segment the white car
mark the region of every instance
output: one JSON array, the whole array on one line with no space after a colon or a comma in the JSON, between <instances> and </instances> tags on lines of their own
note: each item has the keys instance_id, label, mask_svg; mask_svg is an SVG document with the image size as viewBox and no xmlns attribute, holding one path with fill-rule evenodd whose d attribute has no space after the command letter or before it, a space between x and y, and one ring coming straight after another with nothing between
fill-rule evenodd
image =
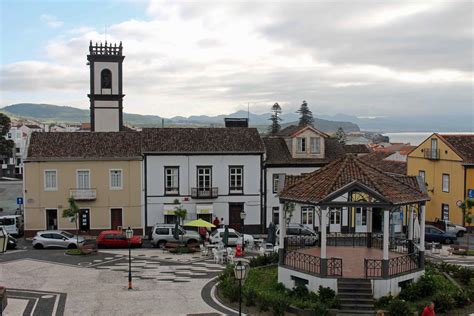
<instances>
[{"instance_id":1,"label":"white car","mask_svg":"<svg viewBox=\"0 0 474 316\"><path fill-rule=\"evenodd\" d=\"M236 231L235 229L230 228L228 229L229 233L228 244L230 246L235 246L238 244L242 244L242 234ZM211 233L210 240L211 243L217 243L221 242L224 234L225 229L223 228L218 228L213 232ZM254 239L251 235L245 234L244 235L245 246L249 246L254 244Z\"/></svg>"},{"instance_id":2,"label":"white car","mask_svg":"<svg viewBox=\"0 0 474 316\"><path fill-rule=\"evenodd\" d=\"M457 237L463 237L463 236L467 231L468 230L464 227L463 226L452 223L450 221L446 221L446 231L449 232L455 233Z\"/></svg>"},{"instance_id":3,"label":"white car","mask_svg":"<svg viewBox=\"0 0 474 316\"><path fill-rule=\"evenodd\" d=\"M49 230L47 231L39 231L33 239L32 244L35 249L52 248L62 248L75 249L80 245L86 240L80 236L78 237L65 231L53 230Z\"/></svg>"}]
</instances>

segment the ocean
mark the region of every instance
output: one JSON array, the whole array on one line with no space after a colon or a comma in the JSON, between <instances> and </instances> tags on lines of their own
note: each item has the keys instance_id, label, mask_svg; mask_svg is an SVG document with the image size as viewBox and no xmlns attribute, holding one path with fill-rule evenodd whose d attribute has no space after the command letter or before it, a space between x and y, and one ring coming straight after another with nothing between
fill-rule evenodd
<instances>
[{"instance_id":1,"label":"ocean","mask_svg":"<svg viewBox=\"0 0 474 316\"><path fill-rule=\"evenodd\" d=\"M409 143L412 145L418 145L421 143L430 136L433 132L399 132L397 133L386 133L382 134L389 137L391 143ZM474 136L474 132L440 132L443 134L473 134Z\"/></svg>"}]
</instances>

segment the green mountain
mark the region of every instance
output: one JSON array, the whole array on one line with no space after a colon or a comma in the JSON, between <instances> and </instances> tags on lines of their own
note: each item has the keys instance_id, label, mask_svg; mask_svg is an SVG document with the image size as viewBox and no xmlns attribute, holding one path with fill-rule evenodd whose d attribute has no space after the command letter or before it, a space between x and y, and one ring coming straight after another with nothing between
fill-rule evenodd
<instances>
[{"instance_id":1,"label":"green mountain","mask_svg":"<svg viewBox=\"0 0 474 316\"><path fill-rule=\"evenodd\" d=\"M124 113L124 121L128 124L140 127L156 127L161 126L163 122L168 126L223 126L225 117L249 117L251 125L264 132L270 123L268 119L272 115L268 113L260 114L248 113L245 111L239 111L234 113L226 115L208 116L203 115L186 117L178 116L171 118L163 118L159 116L134 114ZM46 104L21 103L7 106L0 110L13 117L18 119L20 118L29 119L45 123L74 123L89 122L90 118L89 111L67 106L61 106ZM327 132L335 132L340 126L347 132L360 131L359 126L351 122L345 121L335 121L315 118L315 126L322 131ZM288 113L282 116L283 120L282 125L284 126L297 123L298 116L295 113Z\"/></svg>"}]
</instances>

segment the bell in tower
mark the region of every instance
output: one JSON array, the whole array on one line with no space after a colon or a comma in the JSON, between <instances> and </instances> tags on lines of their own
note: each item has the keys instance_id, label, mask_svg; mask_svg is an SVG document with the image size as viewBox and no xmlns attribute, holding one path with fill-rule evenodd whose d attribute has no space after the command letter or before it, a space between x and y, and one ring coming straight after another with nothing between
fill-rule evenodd
<instances>
[{"instance_id":1,"label":"bell in tower","mask_svg":"<svg viewBox=\"0 0 474 316\"><path fill-rule=\"evenodd\" d=\"M90 101L91 131L103 132L106 131L123 131L123 98L124 96L122 88L122 64L125 57L122 54L122 43L113 45L105 42L104 46L102 43L93 45L91 40L87 57L90 68L90 94L88 94Z\"/></svg>"}]
</instances>

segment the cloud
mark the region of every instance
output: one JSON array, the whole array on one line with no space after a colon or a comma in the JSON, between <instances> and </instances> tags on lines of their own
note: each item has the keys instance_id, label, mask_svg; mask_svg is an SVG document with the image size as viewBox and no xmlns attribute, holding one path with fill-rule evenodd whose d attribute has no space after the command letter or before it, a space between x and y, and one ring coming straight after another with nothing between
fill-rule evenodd
<instances>
[{"instance_id":1,"label":"cloud","mask_svg":"<svg viewBox=\"0 0 474 316\"><path fill-rule=\"evenodd\" d=\"M472 53L472 4L464 1L453 2L437 1L366 1L295 2L199 2L162 0L150 2L146 10L146 18L121 21L109 26L107 33L108 42L124 42L124 72L125 112L167 116L229 113L250 105L253 112L267 112L274 102L280 102L285 112L293 112L303 99L308 101L314 113L327 114L343 113L365 116L385 116L400 113L419 114L436 111L441 114L456 111L472 112ZM6 100L30 101L53 95L56 103L59 95L65 99L59 104L87 107L89 73L86 64L89 43L103 40L105 34L89 25L81 25L49 40L44 50L47 61L30 60L2 66L0 83ZM25 89L31 92L25 100Z\"/></svg>"},{"instance_id":2,"label":"cloud","mask_svg":"<svg viewBox=\"0 0 474 316\"><path fill-rule=\"evenodd\" d=\"M40 16L40 20L47 25L52 28L58 28L62 26L63 25L63 21L61 21L55 16L47 14L44 14Z\"/></svg>"}]
</instances>

